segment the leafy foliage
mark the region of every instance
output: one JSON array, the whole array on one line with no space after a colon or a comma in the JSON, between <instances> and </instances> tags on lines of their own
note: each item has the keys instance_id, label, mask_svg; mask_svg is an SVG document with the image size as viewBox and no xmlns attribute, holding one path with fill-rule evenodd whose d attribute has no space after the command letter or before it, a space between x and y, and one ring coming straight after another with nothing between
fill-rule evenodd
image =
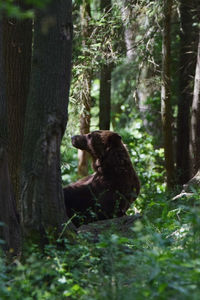
<instances>
[{"instance_id":1,"label":"leafy foliage","mask_svg":"<svg viewBox=\"0 0 200 300\"><path fill-rule=\"evenodd\" d=\"M89 234L79 235L75 245L66 240L64 242L64 247L57 247L52 244L46 246L43 253L34 245L27 249L25 253L26 259L21 262L16 259L12 265L5 265L3 257L1 258L0 271L0 299L7 299L67 299L118 299L198 299L200 295L199 269L200 263L199 256L200 228L200 208L191 202L196 203L196 199L182 200L178 203L169 202L169 197L162 193L153 197L149 201L142 219L133 226L132 234L128 236L116 234L114 228L100 236L98 241L94 242Z\"/></svg>"},{"instance_id":2,"label":"leafy foliage","mask_svg":"<svg viewBox=\"0 0 200 300\"><path fill-rule=\"evenodd\" d=\"M24 4L22 5L16 4L16 1L14 0L8 0L4 1L1 1L0 4L0 13L2 12L9 16L9 17L16 18L24 19L25 18L33 18L34 14L34 8L38 8L42 9L43 8L47 5L50 0L24 0Z\"/></svg>"}]
</instances>

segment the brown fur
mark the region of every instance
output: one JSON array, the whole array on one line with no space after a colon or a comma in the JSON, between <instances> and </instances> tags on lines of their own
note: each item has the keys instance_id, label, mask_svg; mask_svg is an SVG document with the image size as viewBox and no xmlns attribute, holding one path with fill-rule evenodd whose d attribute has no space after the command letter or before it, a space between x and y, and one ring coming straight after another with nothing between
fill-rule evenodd
<instances>
[{"instance_id":1,"label":"brown fur","mask_svg":"<svg viewBox=\"0 0 200 300\"><path fill-rule=\"evenodd\" d=\"M129 155L125 146L122 142L120 136L116 133L106 130L102 130L83 135L79 135L72 137L72 142L73 146L81 150L85 150L91 154L93 161L93 166L95 173L74 183L71 184L64 188L64 196L67 214L70 217L76 214L72 221L76 225L85 224L97 220L123 216L126 212L139 193L140 185L138 177L132 165Z\"/></svg>"}]
</instances>

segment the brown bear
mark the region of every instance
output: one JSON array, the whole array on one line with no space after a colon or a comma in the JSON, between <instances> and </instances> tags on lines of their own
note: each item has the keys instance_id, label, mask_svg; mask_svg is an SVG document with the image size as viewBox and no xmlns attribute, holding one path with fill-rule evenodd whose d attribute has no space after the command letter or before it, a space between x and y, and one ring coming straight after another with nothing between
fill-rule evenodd
<instances>
[{"instance_id":1,"label":"brown bear","mask_svg":"<svg viewBox=\"0 0 200 300\"><path fill-rule=\"evenodd\" d=\"M138 195L140 190L140 183L137 175L132 165L128 152L119 135L116 133L106 130L100 130L82 135L77 135L72 137L72 145L78 149L85 150L91 154L93 161L93 168L95 173L74 183L71 184L64 188L64 197L66 209L68 217L72 217L72 222L77 226L89 223L93 221L123 216L132 203Z\"/></svg>"}]
</instances>

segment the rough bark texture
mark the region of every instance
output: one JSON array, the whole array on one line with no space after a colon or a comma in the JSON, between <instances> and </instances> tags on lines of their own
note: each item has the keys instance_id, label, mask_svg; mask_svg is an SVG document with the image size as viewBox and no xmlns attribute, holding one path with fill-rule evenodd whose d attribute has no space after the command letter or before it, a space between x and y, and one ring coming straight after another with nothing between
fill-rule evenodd
<instances>
[{"instance_id":1,"label":"rough bark texture","mask_svg":"<svg viewBox=\"0 0 200 300\"><path fill-rule=\"evenodd\" d=\"M123 1L122 2L122 16L124 27L124 36L126 47L126 55L129 62L130 60L130 62L134 60L137 54L135 50L135 41L139 27L138 22L135 21L133 6L137 3L136 2L135 0L130 2L129 0L125 0Z\"/></svg>"},{"instance_id":2,"label":"rough bark texture","mask_svg":"<svg viewBox=\"0 0 200 300\"><path fill-rule=\"evenodd\" d=\"M174 178L174 166L173 157L172 134L172 128L171 105L171 101L170 96L171 98L170 75L170 46L171 42L170 39L171 17L172 0L164 0L164 5L163 36L163 48L162 75L162 79L161 102L161 110L163 130L163 138L165 158L165 165L167 176L167 184L168 188L172 187Z\"/></svg>"},{"instance_id":3,"label":"rough bark texture","mask_svg":"<svg viewBox=\"0 0 200 300\"><path fill-rule=\"evenodd\" d=\"M196 33L193 26L195 11L194 0L181 0L180 3L181 31L180 29L180 64L179 87L179 99L178 106L177 129L177 143L176 152L177 172L177 176L178 182L176 183L182 184L186 183L190 177L189 154L189 148L190 116L190 110L192 102L192 86L191 82L194 75L195 66L196 60L194 48L194 42L196 39Z\"/></svg>"},{"instance_id":4,"label":"rough bark texture","mask_svg":"<svg viewBox=\"0 0 200 300\"><path fill-rule=\"evenodd\" d=\"M111 108L111 80L112 64L108 62L107 62L101 66L100 85L99 106L99 126L100 130L109 130L110 128ZM109 19L110 12L112 3L111 4L111 0L102 0L100 6L102 13L105 13L105 19Z\"/></svg>"},{"instance_id":5,"label":"rough bark texture","mask_svg":"<svg viewBox=\"0 0 200 300\"><path fill-rule=\"evenodd\" d=\"M2 239L6 242L3 246L5 250L13 249L13 254L18 254L20 250L21 244L21 236L20 227L17 219L15 203L12 191L11 183L8 168L7 145L7 110L5 96L5 84L3 67L2 30L2 24L0 19L0 222L4 222L4 225L0 224L0 239Z\"/></svg>"},{"instance_id":6,"label":"rough bark texture","mask_svg":"<svg viewBox=\"0 0 200 300\"><path fill-rule=\"evenodd\" d=\"M99 129L102 130L109 130L110 128L111 108L111 77L112 67L109 63L108 65L102 65L101 67L100 86L99 108Z\"/></svg>"},{"instance_id":7,"label":"rough bark texture","mask_svg":"<svg viewBox=\"0 0 200 300\"><path fill-rule=\"evenodd\" d=\"M1 147L0 145L0 222L4 222L0 226L0 239L3 239L5 242L3 249L10 252L11 255L16 255L20 253L21 247L21 233L20 226L18 221L15 203L8 167L8 159L6 151L0 138Z\"/></svg>"},{"instance_id":8,"label":"rough bark texture","mask_svg":"<svg viewBox=\"0 0 200 300\"><path fill-rule=\"evenodd\" d=\"M91 105L91 75L89 71L85 70L83 76L84 76L83 83L83 90L81 94L81 99L80 99L83 106L83 111L80 117L80 132L81 134L85 134L89 133L90 129L90 121L91 117L90 113ZM89 156L87 152L86 151L78 150L78 174L81 176L86 176L88 173Z\"/></svg>"},{"instance_id":9,"label":"rough bark texture","mask_svg":"<svg viewBox=\"0 0 200 300\"><path fill-rule=\"evenodd\" d=\"M29 87L31 65L32 37L32 20L27 20L11 19L5 18L3 26L4 40L4 56L6 80L6 97L8 105L8 156L9 168L16 201L18 207L20 185L19 181L23 139L24 135L24 126L26 105ZM15 2L22 7L23 0Z\"/></svg>"},{"instance_id":10,"label":"rough bark texture","mask_svg":"<svg viewBox=\"0 0 200 300\"><path fill-rule=\"evenodd\" d=\"M66 221L67 217L65 212L62 187L61 182L60 159L60 147L61 141L67 122L67 116L68 98L70 83L72 35L71 0L52 0L43 11L36 11L36 16L34 24L34 47L30 91L27 106L25 125L25 133L23 151L22 174L22 222L25 234L34 236L38 239L44 238L44 233L56 230L56 232L61 231L62 224Z\"/></svg>"},{"instance_id":11,"label":"rough bark texture","mask_svg":"<svg viewBox=\"0 0 200 300\"><path fill-rule=\"evenodd\" d=\"M199 169L200 167L200 31L199 33L199 39L197 55L197 59L195 75L194 87L193 98L192 108L191 117L191 133L190 144L191 164L191 172L193 176Z\"/></svg>"},{"instance_id":12,"label":"rough bark texture","mask_svg":"<svg viewBox=\"0 0 200 300\"><path fill-rule=\"evenodd\" d=\"M83 106L83 111L80 117L80 132L81 134L85 134L89 133L90 129L90 122L91 114L90 116L91 102L91 78L92 74L91 70L88 69L87 65L83 73L83 83L81 97L80 101ZM87 43L90 37L90 27L89 23L91 16L90 6L90 2L88 0L84 0L81 6L81 13L82 39L83 49L87 47ZM89 154L85 151L79 150L78 153L78 174L81 176L86 176L88 173ZM88 52L83 50L83 55L87 56Z\"/></svg>"}]
</instances>

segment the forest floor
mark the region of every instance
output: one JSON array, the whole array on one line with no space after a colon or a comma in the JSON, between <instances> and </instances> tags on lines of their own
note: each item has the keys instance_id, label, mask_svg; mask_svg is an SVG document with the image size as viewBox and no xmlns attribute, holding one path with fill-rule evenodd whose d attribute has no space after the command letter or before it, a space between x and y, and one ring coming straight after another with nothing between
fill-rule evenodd
<instances>
[{"instance_id":1,"label":"forest floor","mask_svg":"<svg viewBox=\"0 0 200 300\"><path fill-rule=\"evenodd\" d=\"M142 218L138 218L128 232L118 232L115 226L111 226L99 234L95 241L92 234L86 231L78 234L74 243L64 239L64 246L60 247L54 242L48 244L42 252L37 245L27 245L22 259L17 259L11 264L7 264L2 256L0 266L0 299L13 300L48 299L52 300L73 299L101 300L164 299L200 299L200 258L199 254L200 242L200 208L194 199L183 198L173 202L168 194L163 193L151 199L142 213Z\"/></svg>"}]
</instances>

